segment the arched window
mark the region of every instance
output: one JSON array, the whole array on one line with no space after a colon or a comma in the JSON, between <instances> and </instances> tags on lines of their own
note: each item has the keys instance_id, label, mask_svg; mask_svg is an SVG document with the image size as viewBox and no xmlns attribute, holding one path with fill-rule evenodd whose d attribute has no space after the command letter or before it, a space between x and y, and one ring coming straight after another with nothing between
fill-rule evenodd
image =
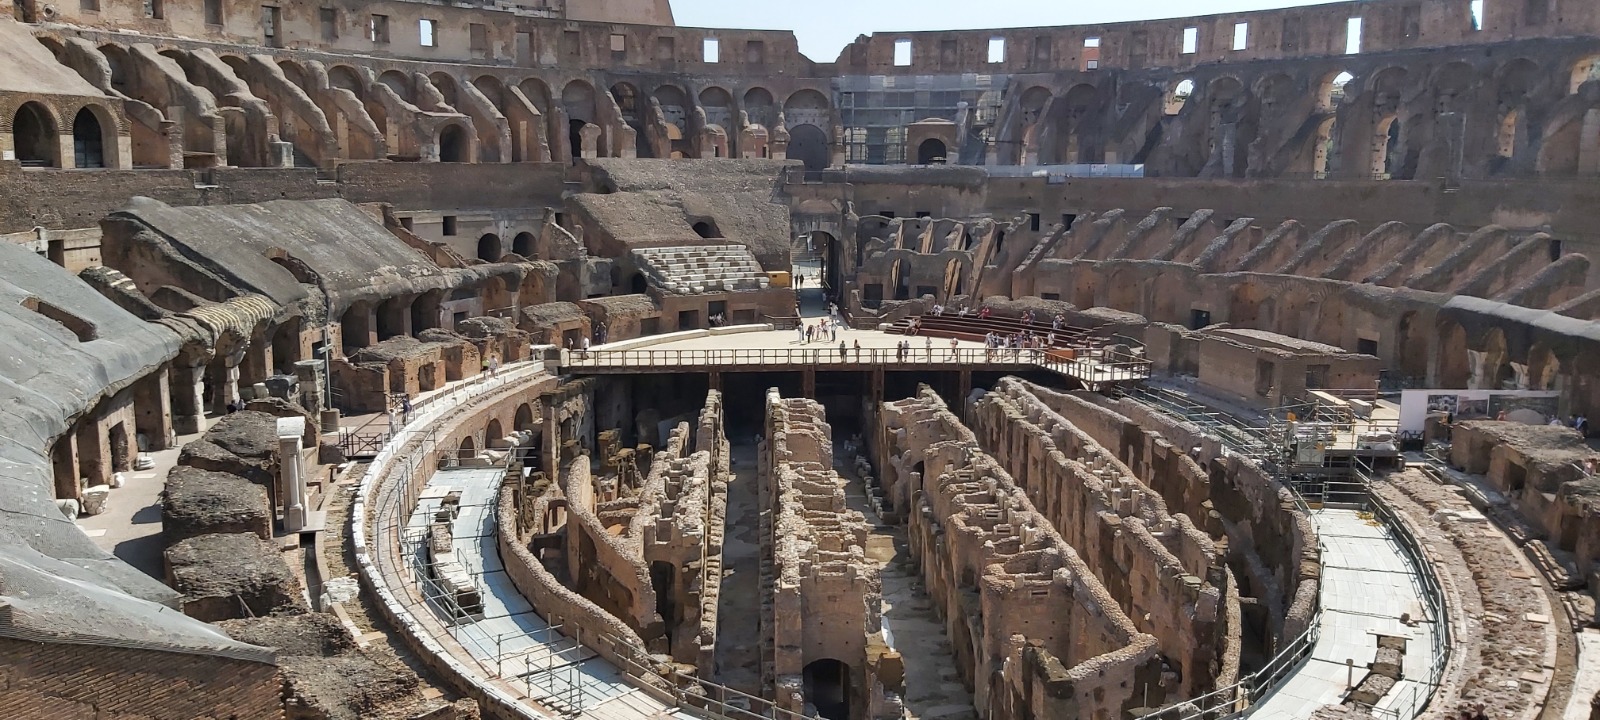
<instances>
[{"instance_id":1,"label":"arched window","mask_svg":"<svg viewBox=\"0 0 1600 720\"><path fill-rule=\"evenodd\" d=\"M917 165L945 164L947 155L947 149L945 143L935 137L922 141L918 149L917 158Z\"/></svg>"},{"instance_id":2,"label":"arched window","mask_svg":"<svg viewBox=\"0 0 1600 720\"><path fill-rule=\"evenodd\" d=\"M77 113L73 125L74 155L74 166L78 168L105 168L103 132L99 120L90 109L84 108Z\"/></svg>"},{"instance_id":3,"label":"arched window","mask_svg":"<svg viewBox=\"0 0 1600 720\"><path fill-rule=\"evenodd\" d=\"M467 162L467 139L464 130L458 125L449 125L442 130L439 137L439 162L456 163Z\"/></svg>"},{"instance_id":4,"label":"arched window","mask_svg":"<svg viewBox=\"0 0 1600 720\"><path fill-rule=\"evenodd\" d=\"M21 106L14 117L12 126L13 144L17 160L25 167L58 167L58 132L48 112L37 103L29 102Z\"/></svg>"},{"instance_id":5,"label":"arched window","mask_svg":"<svg viewBox=\"0 0 1600 720\"><path fill-rule=\"evenodd\" d=\"M486 262L498 262L503 254L501 241L497 235L490 233L480 237L478 244L477 257Z\"/></svg>"}]
</instances>

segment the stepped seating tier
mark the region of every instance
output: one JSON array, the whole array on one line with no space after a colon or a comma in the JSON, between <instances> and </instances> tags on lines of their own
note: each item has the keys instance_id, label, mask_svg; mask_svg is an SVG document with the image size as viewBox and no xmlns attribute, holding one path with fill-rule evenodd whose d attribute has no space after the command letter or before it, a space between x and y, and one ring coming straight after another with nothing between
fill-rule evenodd
<instances>
[{"instance_id":1,"label":"stepped seating tier","mask_svg":"<svg viewBox=\"0 0 1600 720\"><path fill-rule=\"evenodd\" d=\"M746 247L737 245L706 245L645 248L632 250L639 267L656 286L675 294L693 294L765 289L769 287L769 279L757 260Z\"/></svg>"},{"instance_id":2,"label":"stepped seating tier","mask_svg":"<svg viewBox=\"0 0 1600 720\"><path fill-rule=\"evenodd\" d=\"M1026 323L1017 318L999 317L979 318L974 315L963 316L947 315L924 315L914 318L921 321L917 335L941 338L955 338L966 341L983 342L988 333L995 332L1008 336L1027 331L1047 340L1051 333L1055 332L1055 341L1050 347L1063 348L1076 348L1095 347L1105 344L1106 338L1089 329L1069 326L1053 332L1049 322L1038 322ZM891 334L911 334L911 318L894 322L886 331Z\"/></svg>"}]
</instances>

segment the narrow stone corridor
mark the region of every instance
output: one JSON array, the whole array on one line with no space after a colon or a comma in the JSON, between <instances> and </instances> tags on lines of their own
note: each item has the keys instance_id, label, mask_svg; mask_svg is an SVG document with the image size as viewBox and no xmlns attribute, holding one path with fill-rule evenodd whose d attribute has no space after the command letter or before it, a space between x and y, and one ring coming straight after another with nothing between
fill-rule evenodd
<instances>
[{"instance_id":1,"label":"narrow stone corridor","mask_svg":"<svg viewBox=\"0 0 1600 720\"><path fill-rule=\"evenodd\" d=\"M719 622L716 653L719 683L743 692L760 695L760 620L761 606L759 521L760 504L757 471L757 453L754 444L740 443L731 446L733 476L728 487L728 505L723 552L723 575L718 613Z\"/></svg>"},{"instance_id":2,"label":"narrow stone corridor","mask_svg":"<svg viewBox=\"0 0 1600 720\"><path fill-rule=\"evenodd\" d=\"M902 656L905 671L906 693L904 700L907 718L913 720L977 720L971 693L961 683L943 620L935 612L931 598L925 593L919 571L912 563L904 528L884 524L868 502L862 478L855 472L853 456L846 456L836 444L835 470L847 480L846 497L849 507L862 513L873 527L865 549L868 559L879 563L882 588L882 617L886 640Z\"/></svg>"}]
</instances>

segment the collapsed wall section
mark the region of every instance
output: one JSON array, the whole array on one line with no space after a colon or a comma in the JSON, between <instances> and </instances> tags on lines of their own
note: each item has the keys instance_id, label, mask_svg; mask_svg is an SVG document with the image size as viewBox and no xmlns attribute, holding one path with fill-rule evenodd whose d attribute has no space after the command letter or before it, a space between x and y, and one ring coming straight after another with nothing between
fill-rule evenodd
<instances>
[{"instance_id":1,"label":"collapsed wall section","mask_svg":"<svg viewBox=\"0 0 1600 720\"><path fill-rule=\"evenodd\" d=\"M869 664L869 647L881 632L881 584L876 563L869 562L864 553L869 529L864 515L846 506L845 481L834 471L830 425L825 422L823 405L808 399L785 399L773 388L766 398L766 435L759 448L758 474L762 497L770 518L763 528L762 553L769 559L767 576L770 595L763 607L763 676L779 706L792 711L833 716L840 709L852 720L864 719L870 698L883 696ZM839 695L820 690L817 679L824 670L841 678Z\"/></svg>"},{"instance_id":2,"label":"collapsed wall section","mask_svg":"<svg viewBox=\"0 0 1600 720\"><path fill-rule=\"evenodd\" d=\"M1164 670L1156 637L1140 631L1098 577L999 463L980 448L978 438L925 386L916 397L880 406L877 449L881 461L908 469L903 479L911 484L908 535L912 555L922 570L928 594L942 609L962 682L974 692L974 703L989 720L1035 717L1119 717L1155 702L1175 678Z\"/></svg>"},{"instance_id":3,"label":"collapsed wall section","mask_svg":"<svg viewBox=\"0 0 1600 720\"><path fill-rule=\"evenodd\" d=\"M1021 381L1008 377L973 404L972 419L980 445L1002 460L1019 487L1079 554L1139 629L1156 637L1172 676L1162 689L1173 698L1198 696L1220 684L1230 684L1238 672L1236 664L1225 661L1230 651L1237 657L1239 631L1236 589L1225 563L1226 543L1216 543L1182 514L1171 515L1163 498L1143 483L1112 453L1032 393Z\"/></svg>"}]
</instances>

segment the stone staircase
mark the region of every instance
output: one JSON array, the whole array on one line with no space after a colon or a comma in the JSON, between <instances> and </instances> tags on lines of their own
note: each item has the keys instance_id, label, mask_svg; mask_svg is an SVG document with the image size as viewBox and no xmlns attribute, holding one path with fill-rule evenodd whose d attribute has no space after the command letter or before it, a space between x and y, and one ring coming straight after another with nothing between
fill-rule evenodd
<instances>
[{"instance_id":1,"label":"stone staircase","mask_svg":"<svg viewBox=\"0 0 1600 720\"><path fill-rule=\"evenodd\" d=\"M769 285L768 278L757 261L747 248L737 245L707 245L646 248L632 250L638 266L658 286L673 294L693 294L766 289Z\"/></svg>"}]
</instances>

